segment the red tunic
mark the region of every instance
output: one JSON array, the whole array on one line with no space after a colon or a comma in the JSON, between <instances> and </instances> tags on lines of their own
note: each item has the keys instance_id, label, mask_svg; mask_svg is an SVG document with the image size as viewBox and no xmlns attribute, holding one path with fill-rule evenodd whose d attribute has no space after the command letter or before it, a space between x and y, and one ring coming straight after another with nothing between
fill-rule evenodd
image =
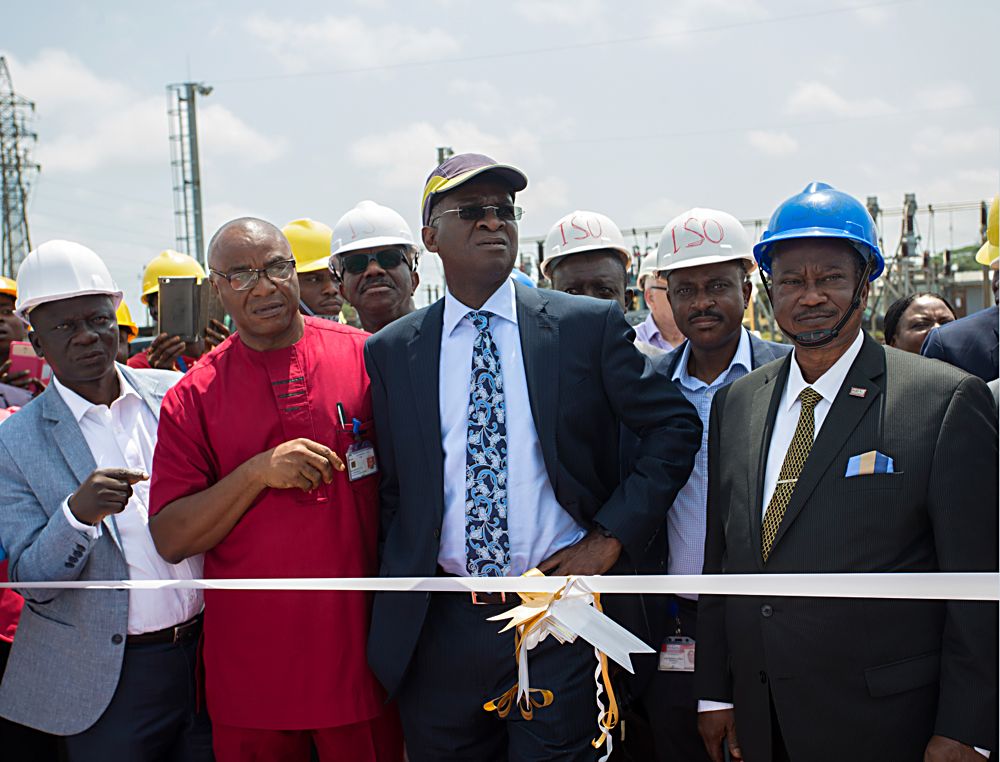
<instances>
[{"instance_id":1,"label":"red tunic","mask_svg":"<svg viewBox=\"0 0 1000 762\"><path fill-rule=\"evenodd\" d=\"M162 405L150 492L150 515L176 499L205 490L253 456L289 440L305 437L331 447L343 458L354 437L338 423L336 404L342 403L347 419L360 418L371 438L371 403L362 347L368 334L336 323L306 317L304 337L292 347L266 352L251 351L235 334L201 360L167 394ZM213 720L226 725L265 729L314 729L367 721L381 714L384 694L367 666L365 651L370 611L370 595L360 592L272 591L206 591L204 654L208 708ZM345 473L335 472L333 482L309 494L296 489L263 491L226 538L205 555L205 578L356 577L377 575L376 547L378 515L377 474L351 483Z\"/></svg>"},{"instance_id":2,"label":"red tunic","mask_svg":"<svg viewBox=\"0 0 1000 762\"><path fill-rule=\"evenodd\" d=\"M23 604L23 598L11 588L0 589L0 639L9 643L13 641ZM5 558L0 564L0 581L8 582L8 562Z\"/></svg>"}]
</instances>

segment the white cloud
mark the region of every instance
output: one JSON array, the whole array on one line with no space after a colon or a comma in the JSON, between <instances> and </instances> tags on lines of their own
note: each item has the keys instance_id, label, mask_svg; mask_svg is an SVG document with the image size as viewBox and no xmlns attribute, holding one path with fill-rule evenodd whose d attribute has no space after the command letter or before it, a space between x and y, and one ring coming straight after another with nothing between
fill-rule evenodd
<instances>
[{"instance_id":1,"label":"white cloud","mask_svg":"<svg viewBox=\"0 0 1000 762\"><path fill-rule=\"evenodd\" d=\"M751 21L766 17L766 12L759 0L675 0L670 3L662 3L669 10L656 18L650 26L651 34L662 36L661 42L672 46L680 47L692 44L700 31L736 23Z\"/></svg>"},{"instance_id":2,"label":"white cloud","mask_svg":"<svg viewBox=\"0 0 1000 762\"><path fill-rule=\"evenodd\" d=\"M112 166L166 165L169 160L167 101L161 94L145 95L114 79L101 77L67 52L59 50L44 50L35 59L22 64L12 60L11 68L18 90L36 100L45 138L38 143L37 155L46 172L90 172ZM202 145L202 160L209 162L216 156L238 156L251 163L268 162L280 156L287 146L283 139L266 137L249 126L222 104L200 101L199 106L199 135Z\"/></svg>"},{"instance_id":3,"label":"white cloud","mask_svg":"<svg viewBox=\"0 0 1000 762\"><path fill-rule=\"evenodd\" d=\"M473 108L485 115L491 115L507 110L508 106L502 94L496 86L487 80L477 80L457 79L450 82L447 88L448 94L465 105Z\"/></svg>"},{"instance_id":4,"label":"white cloud","mask_svg":"<svg viewBox=\"0 0 1000 762\"><path fill-rule=\"evenodd\" d=\"M820 116L855 117L873 116L891 112L892 108L883 100L873 97L864 97L852 98L843 96L827 84L815 81L801 83L789 97L784 110L790 115L814 117Z\"/></svg>"},{"instance_id":5,"label":"white cloud","mask_svg":"<svg viewBox=\"0 0 1000 762\"><path fill-rule=\"evenodd\" d=\"M355 164L376 171L378 180L386 187L396 189L422 187L428 173L433 168L437 146L451 146L456 153L471 152L485 153L503 162L507 156L518 157L518 161L524 162L540 155L538 138L528 130L518 129L502 137L486 132L473 123L465 120L450 120L439 125L428 122L416 122L392 131L368 136L356 141L350 148L350 155Z\"/></svg>"},{"instance_id":6,"label":"white cloud","mask_svg":"<svg viewBox=\"0 0 1000 762\"><path fill-rule=\"evenodd\" d=\"M417 28L394 23L379 25L372 24L356 16L331 16L308 22L298 19L279 19L263 13L255 13L245 23L246 30L266 47L288 73L300 73L318 67L329 69L331 65L355 68L376 67L426 59L430 55L436 58L452 55L461 48L455 37L438 28Z\"/></svg>"},{"instance_id":7,"label":"white cloud","mask_svg":"<svg viewBox=\"0 0 1000 762\"><path fill-rule=\"evenodd\" d=\"M854 9L854 13L858 19L870 26L878 26L884 24L892 15L892 11L884 7L862 7Z\"/></svg>"},{"instance_id":8,"label":"white cloud","mask_svg":"<svg viewBox=\"0 0 1000 762\"><path fill-rule=\"evenodd\" d=\"M922 107L941 109L961 108L970 104L975 100L972 90L964 83L955 81L933 83L916 91L916 102Z\"/></svg>"},{"instance_id":9,"label":"white cloud","mask_svg":"<svg viewBox=\"0 0 1000 762\"><path fill-rule=\"evenodd\" d=\"M525 207L525 217L522 221L520 227L522 234L531 235L545 235L557 219L573 210L570 199L570 186L564 179L553 176L544 176L536 180L532 179L523 193L518 196L518 203Z\"/></svg>"},{"instance_id":10,"label":"white cloud","mask_svg":"<svg viewBox=\"0 0 1000 762\"><path fill-rule=\"evenodd\" d=\"M993 127L983 127L968 129L946 130L940 127L925 127L917 132L912 142L913 151L920 156L938 157L968 155L981 156L995 153L1000 143L1000 129Z\"/></svg>"},{"instance_id":11,"label":"white cloud","mask_svg":"<svg viewBox=\"0 0 1000 762\"><path fill-rule=\"evenodd\" d=\"M689 208L691 204L686 205L668 197L659 197L639 207L633 215L634 221L638 226L663 226L677 215ZM655 245L656 241L651 239L650 244Z\"/></svg>"},{"instance_id":12,"label":"white cloud","mask_svg":"<svg viewBox=\"0 0 1000 762\"><path fill-rule=\"evenodd\" d=\"M85 104L98 108L119 104L131 96L127 87L115 81L101 78L82 64L80 60L63 50L55 49L42 49L35 59L22 61L6 53L13 81L18 92L25 93L45 110L57 110L64 107Z\"/></svg>"},{"instance_id":13,"label":"white cloud","mask_svg":"<svg viewBox=\"0 0 1000 762\"><path fill-rule=\"evenodd\" d=\"M784 156L798 152L799 145L797 141L787 133L782 131L753 130L748 133L747 141L752 147L769 156Z\"/></svg>"},{"instance_id":14,"label":"white cloud","mask_svg":"<svg viewBox=\"0 0 1000 762\"><path fill-rule=\"evenodd\" d=\"M541 24L548 24L577 26L599 22L604 18L606 6L603 0L517 0L512 8L520 16L530 21Z\"/></svg>"},{"instance_id":15,"label":"white cloud","mask_svg":"<svg viewBox=\"0 0 1000 762\"><path fill-rule=\"evenodd\" d=\"M213 234L226 222L243 217L258 217L266 219L259 210L255 210L244 206L224 202L205 205L203 214L206 247Z\"/></svg>"}]
</instances>

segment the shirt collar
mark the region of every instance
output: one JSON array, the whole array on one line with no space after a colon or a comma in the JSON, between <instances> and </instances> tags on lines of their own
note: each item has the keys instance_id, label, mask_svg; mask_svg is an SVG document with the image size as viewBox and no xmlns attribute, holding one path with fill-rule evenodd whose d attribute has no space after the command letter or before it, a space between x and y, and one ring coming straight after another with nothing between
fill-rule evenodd
<instances>
[{"instance_id":1,"label":"shirt collar","mask_svg":"<svg viewBox=\"0 0 1000 762\"><path fill-rule=\"evenodd\" d=\"M740 339L737 349L727 369L711 384L707 384L702 380L689 375L688 366L691 350L691 344L689 340L684 342L682 355L673 372L672 381L678 381L688 389L696 389L713 385L717 382L726 378L735 366L741 366L748 374L752 368L752 350L748 331L742 327Z\"/></svg>"},{"instance_id":2,"label":"shirt collar","mask_svg":"<svg viewBox=\"0 0 1000 762\"><path fill-rule=\"evenodd\" d=\"M791 366L783 400L783 406L786 411L790 409L803 389L810 387L822 396L824 400L832 403L836 397L861 349L864 337L864 332L859 330L858 335L844 354L819 378L812 385L805 382L797 361L797 349L793 349Z\"/></svg>"},{"instance_id":3,"label":"shirt collar","mask_svg":"<svg viewBox=\"0 0 1000 762\"><path fill-rule=\"evenodd\" d=\"M505 319L517 325L516 295L512 280L508 278L489 298L479 310L490 312L497 317ZM473 308L466 306L461 302L446 288L443 321L443 336L447 337L451 335L456 328Z\"/></svg>"},{"instance_id":4,"label":"shirt collar","mask_svg":"<svg viewBox=\"0 0 1000 762\"><path fill-rule=\"evenodd\" d=\"M649 340L659 337L662 338L661 333L655 321L651 312L647 316L647 317L643 322L647 329L646 334Z\"/></svg>"},{"instance_id":5,"label":"shirt collar","mask_svg":"<svg viewBox=\"0 0 1000 762\"><path fill-rule=\"evenodd\" d=\"M53 374L51 383L54 387L69 409L78 424L91 409L103 407L89 401L59 382L58 378ZM120 395L115 401L131 396L141 400L140 394L130 385L116 365L115 369L120 386Z\"/></svg>"}]
</instances>

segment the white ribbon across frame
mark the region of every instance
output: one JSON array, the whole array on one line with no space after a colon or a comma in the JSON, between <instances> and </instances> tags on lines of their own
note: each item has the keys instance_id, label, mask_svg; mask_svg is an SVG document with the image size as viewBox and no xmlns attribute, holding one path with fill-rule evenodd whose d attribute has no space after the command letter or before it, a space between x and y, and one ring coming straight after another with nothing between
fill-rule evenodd
<instances>
[{"instance_id":1,"label":"white ribbon across frame","mask_svg":"<svg viewBox=\"0 0 1000 762\"><path fill-rule=\"evenodd\" d=\"M523 592L554 593L572 581L585 584L589 591L604 594L702 594L850 598L1000 601L1000 574L993 572L939 572L931 573L796 574L722 575L641 575L569 577L515 577L493 578L439 577L217 579L180 580L93 580L0 582L0 588L33 589L91 589L318 590L388 592Z\"/></svg>"}]
</instances>

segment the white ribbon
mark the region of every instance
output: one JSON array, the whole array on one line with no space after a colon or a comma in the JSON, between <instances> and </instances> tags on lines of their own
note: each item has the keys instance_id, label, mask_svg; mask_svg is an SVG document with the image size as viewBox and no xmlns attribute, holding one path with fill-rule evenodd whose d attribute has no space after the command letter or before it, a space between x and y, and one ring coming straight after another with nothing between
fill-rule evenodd
<instances>
[{"instance_id":1,"label":"white ribbon","mask_svg":"<svg viewBox=\"0 0 1000 762\"><path fill-rule=\"evenodd\" d=\"M594 593L581 578L570 578L560 598L541 602L528 600L516 607L489 618L489 621L508 621L500 632L524 625L530 620L540 617L521 639L518 657L518 702L527 697L530 689L527 653L551 635L561 643L573 643L579 636L633 674L630 653L654 653L653 649L594 607Z\"/></svg>"},{"instance_id":2,"label":"white ribbon","mask_svg":"<svg viewBox=\"0 0 1000 762\"><path fill-rule=\"evenodd\" d=\"M660 594L698 594L851 598L1000 601L1000 574L994 572L948 573L798 574L601 576L579 577L490 577L308 578L159 580L93 580L10 582L0 583L0 588L35 589L128 589L293 590L456 592L522 592L553 593L573 581L585 584L588 590L599 593Z\"/></svg>"}]
</instances>

